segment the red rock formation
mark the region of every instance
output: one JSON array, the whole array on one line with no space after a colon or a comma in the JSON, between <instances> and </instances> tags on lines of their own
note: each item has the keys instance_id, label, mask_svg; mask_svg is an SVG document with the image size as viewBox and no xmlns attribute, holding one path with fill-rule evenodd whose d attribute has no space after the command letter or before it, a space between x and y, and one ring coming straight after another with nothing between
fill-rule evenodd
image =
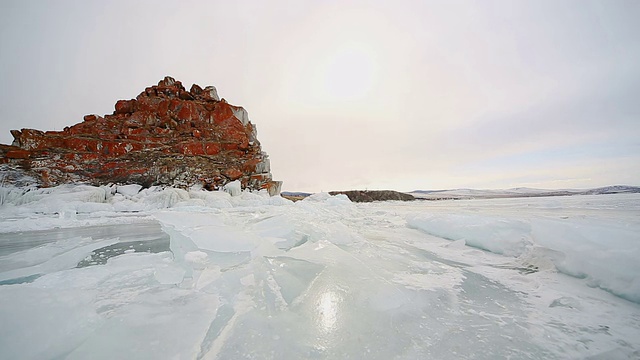
<instances>
[{"instance_id":1,"label":"red rock formation","mask_svg":"<svg viewBox=\"0 0 640 360\"><path fill-rule=\"evenodd\" d=\"M82 182L96 185L110 183L137 183L145 186L158 185L189 186L201 183L206 189L216 189L233 180L240 180L243 188L268 190L272 194L279 193L281 183L272 180L268 156L262 151L256 136L256 128L248 119L247 113L243 108L228 104L224 99L220 100L214 87L201 88L194 84L189 91L171 77L166 77L155 86L147 87L136 99L116 101L114 114L102 116L86 114L84 121L58 132L27 129L10 131L15 139L12 145L0 145L0 176L7 182L19 184L30 182L43 187Z\"/></svg>"}]
</instances>

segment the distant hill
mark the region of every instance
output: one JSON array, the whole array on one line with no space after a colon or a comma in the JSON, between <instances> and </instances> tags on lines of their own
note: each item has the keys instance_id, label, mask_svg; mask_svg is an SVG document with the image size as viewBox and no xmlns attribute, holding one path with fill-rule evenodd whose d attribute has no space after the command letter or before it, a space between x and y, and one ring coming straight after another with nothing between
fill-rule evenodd
<instances>
[{"instance_id":1,"label":"distant hill","mask_svg":"<svg viewBox=\"0 0 640 360\"><path fill-rule=\"evenodd\" d=\"M621 185L603 187L590 189L560 189L554 190L529 188L523 187L508 189L493 189L489 190L469 189L431 190L416 190L406 193L388 190L366 190L334 191L330 192L331 195L342 194L346 195L354 202L365 202L395 200L407 201L416 199L423 200L480 199L507 198L583 195L615 194L622 193L640 193L640 187ZM297 201L313 194L312 193L302 192L281 192L282 196L291 200Z\"/></svg>"},{"instance_id":2,"label":"distant hill","mask_svg":"<svg viewBox=\"0 0 640 360\"><path fill-rule=\"evenodd\" d=\"M621 185L610 186L591 189L560 189L556 190L527 188L523 187L519 188L492 190L464 189L438 190L416 190L408 193L419 199L432 200L459 199L481 199L502 198L525 197L536 197L557 196L580 195L614 194L621 193L640 193L640 187Z\"/></svg>"},{"instance_id":3,"label":"distant hill","mask_svg":"<svg viewBox=\"0 0 640 360\"><path fill-rule=\"evenodd\" d=\"M389 190L351 190L349 191L332 191L328 193L331 195L345 194L352 202L362 202L385 201L408 201L415 200L414 196L410 194ZM293 201L298 201L303 199L308 196L312 195L311 193L299 192L281 192L281 196Z\"/></svg>"},{"instance_id":4,"label":"distant hill","mask_svg":"<svg viewBox=\"0 0 640 360\"><path fill-rule=\"evenodd\" d=\"M353 202L362 202L385 201L397 200L402 201L410 201L415 200L414 196L410 194L389 190L352 190L350 191L333 191L328 193L332 195L345 194Z\"/></svg>"},{"instance_id":5,"label":"distant hill","mask_svg":"<svg viewBox=\"0 0 640 360\"><path fill-rule=\"evenodd\" d=\"M615 186L610 186L598 188L591 189L584 192L584 194L605 194L628 193L640 193L640 187L621 185L613 185Z\"/></svg>"}]
</instances>

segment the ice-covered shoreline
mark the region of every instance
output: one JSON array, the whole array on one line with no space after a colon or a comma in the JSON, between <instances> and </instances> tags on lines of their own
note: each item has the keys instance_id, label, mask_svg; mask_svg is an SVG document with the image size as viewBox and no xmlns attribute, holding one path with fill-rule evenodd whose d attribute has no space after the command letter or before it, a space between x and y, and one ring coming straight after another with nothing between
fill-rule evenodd
<instances>
[{"instance_id":1,"label":"ice-covered shoreline","mask_svg":"<svg viewBox=\"0 0 640 360\"><path fill-rule=\"evenodd\" d=\"M137 221L141 218L149 218L150 212L161 209L193 206L214 209L224 209L241 206L281 205L291 202L278 196L270 197L267 191L240 191L233 181L228 187L228 191L207 191L197 187L189 189L157 186L143 189L140 185L107 185L98 187L87 185L65 185L49 188L36 188L0 187L0 233L45 230L53 228L100 225L123 222L128 223ZM38 216L37 223L31 220Z\"/></svg>"},{"instance_id":2,"label":"ice-covered shoreline","mask_svg":"<svg viewBox=\"0 0 640 360\"><path fill-rule=\"evenodd\" d=\"M632 194L553 198L354 204L341 195L317 194L296 203L264 193L236 192L208 192L197 189L66 186L23 193L5 191L4 204L0 208L0 240L16 242L37 232L42 236L55 228L67 228L66 235L96 225L110 225L116 233L53 240L47 244L0 255L0 291L0 322L11 325L0 331L0 355L15 358L157 357L206 358L421 358L584 358L590 356L625 359L640 355L640 307L637 303L639 268L636 264L640 226L640 196ZM158 223L170 239L170 249L147 252L148 246L135 246L124 225L120 234L116 225L126 223L131 225ZM106 254L104 263L87 266L97 254ZM125 243L128 247L110 253L103 251ZM160 234L155 227L147 239L157 239Z\"/></svg>"}]
</instances>

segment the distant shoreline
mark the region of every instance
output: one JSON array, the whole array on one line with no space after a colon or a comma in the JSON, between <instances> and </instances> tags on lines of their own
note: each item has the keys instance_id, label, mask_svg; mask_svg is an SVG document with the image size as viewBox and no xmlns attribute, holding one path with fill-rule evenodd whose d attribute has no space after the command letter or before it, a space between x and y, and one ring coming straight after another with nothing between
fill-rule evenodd
<instances>
[{"instance_id":1,"label":"distant shoreline","mask_svg":"<svg viewBox=\"0 0 640 360\"><path fill-rule=\"evenodd\" d=\"M387 201L400 200L404 201L421 200L432 201L455 200L492 199L521 198L555 197L562 196L589 195L621 194L640 193L640 187L623 185L610 186L590 189L577 189L549 190L543 189L521 188L498 190L459 189L447 190L417 190L410 192L400 192L389 190L363 190L335 191L329 192L331 195L344 194L348 196L352 202L358 202ZM298 192L282 192L281 196L293 201L299 201L313 194L312 193Z\"/></svg>"}]
</instances>

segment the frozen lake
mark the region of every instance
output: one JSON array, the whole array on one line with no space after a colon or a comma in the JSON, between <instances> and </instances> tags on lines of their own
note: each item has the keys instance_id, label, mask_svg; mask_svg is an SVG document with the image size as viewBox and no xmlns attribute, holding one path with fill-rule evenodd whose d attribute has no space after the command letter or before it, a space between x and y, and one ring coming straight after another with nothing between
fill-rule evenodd
<instances>
[{"instance_id":1,"label":"frozen lake","mask_svg":"<svg viewBox=\"0 0 640 360\"><path fill-rule=\"evenodd\" d=\"M163 189L69 186L43 191L4 191L0 215L0 358L5 359L545 359L640 359L640 194L482 200L394 202L354 204L344 197L318 194L298 203L249 192L233 197L225 193Z\"/></svg>"}]
</instances>

